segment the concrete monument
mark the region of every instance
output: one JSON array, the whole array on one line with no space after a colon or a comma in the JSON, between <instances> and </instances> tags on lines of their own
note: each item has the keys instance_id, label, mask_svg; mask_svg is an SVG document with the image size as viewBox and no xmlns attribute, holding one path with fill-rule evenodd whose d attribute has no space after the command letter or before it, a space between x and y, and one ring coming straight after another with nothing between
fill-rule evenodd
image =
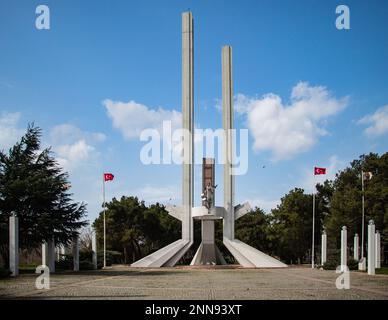
<instances>
[{"instance_id":1,"label":"concrete monument","mask_svg":"<svg viewBox=\"0 0 388 320\"><path fill-rule=\"evenodd\" d=\"M214 220L223 218L223 243L242 267L287 267L283 263L236 239L234 235L234 222L251 210L249 203L241 205L235 205L234 201L233 146L232 132L233 128L233 87L232 64L232 49L229 45L222 48L222 95L224 142L223 148L224 156L224 203L223 207L215 206L214 197L215 188L214 179L206 182L203 188L203 202L201 207L194 207L193 194L193 184L194 178L193 163L194 105L193 94L194 90L193 81L194 50L193 45L193 20L191 11L182 14L182 126L185 133L183 139L183 151L182 206L166 206L167 212L182 222L182 238L132 264L133 267L152 267L173 266L178 262L191 246L193 242L193 219L201 220L202 230L202 241L191 263L192 265L211 264L224 264L225 262L214 241ZM204 159L204 168L214 165L213 159ZM204 182L208 177L203 177Z\"/></svg>"}]
</instances>

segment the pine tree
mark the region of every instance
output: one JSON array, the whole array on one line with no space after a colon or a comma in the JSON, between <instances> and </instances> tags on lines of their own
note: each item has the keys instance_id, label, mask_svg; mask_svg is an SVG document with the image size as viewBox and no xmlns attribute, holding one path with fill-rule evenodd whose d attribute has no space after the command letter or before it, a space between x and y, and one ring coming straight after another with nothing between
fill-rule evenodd
<instances>
[{"instance_id":1,"label":"pine tree","mask_svg":"<svg viewBox=\"0 0 388 320\"><path fill-rule=\"evenodd\" d=\"M68 244L82 226L86 225L86 221L82 220L86 213L86 207L84 203L74 203L71 198L72 194L68 192L69 187L68 174L63 172L53 156L50 148L41 150L41 129L33 124L28 126L26 134L6 153L0 150L0 225L2 237L0 238L1 244L0 253L5 261L7 261L8 239L2 235L7 235L8 221L10 215L15 214L19 219L19 245L23 248L31 248L38 247L44 240L53 239L56 244Z\"/></svg>"}]
</instances>

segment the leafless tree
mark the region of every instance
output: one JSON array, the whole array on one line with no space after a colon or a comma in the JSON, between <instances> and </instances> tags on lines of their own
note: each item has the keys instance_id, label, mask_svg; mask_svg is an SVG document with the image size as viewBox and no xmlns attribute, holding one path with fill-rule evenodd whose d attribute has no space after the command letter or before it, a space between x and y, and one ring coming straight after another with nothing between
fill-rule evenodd
<instances>
[{"instance_id":1,"label":"leafless tree","mask_svg":"<svg viewBox=\"0 0 388 320\"><path fill-rule=\"evenodd\" d=\"M92 249L92 237L93 233L92 229L88 226L88 227L83 228L80 234L80 250L83 251L91 251Z\"/></svg>"}]
</instances>

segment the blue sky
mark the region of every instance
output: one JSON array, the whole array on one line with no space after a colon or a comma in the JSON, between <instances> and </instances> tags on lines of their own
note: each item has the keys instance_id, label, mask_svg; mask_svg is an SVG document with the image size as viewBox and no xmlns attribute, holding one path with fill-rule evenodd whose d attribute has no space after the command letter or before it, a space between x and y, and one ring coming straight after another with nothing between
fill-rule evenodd
<instances>
[{"instance_id":1,"label":"blue sky","mask_svg":"<svg viewBox=\"0 0 388 320\"><path fill-rule=\"evenodd\" d=\"M294 187L302 187L311 193L313 165L328 167L328 178L363 153L387 151L388 115L388 2L384 1L218 1L112 1L64 0L42 1L0 0L0 148L7 148L19 138L28 122L35 121L44 131L44 145L51 145L56 156L69 172L75 199L88 202L89 220L95 218L101 205L101 175L104 170L114 173L116 178L107 185L107 196L136 195L147 201L180 202L180 167L176 165L143 165L138 158L143 144L132 132L151 125L181 110L181 12L191 9L195 22L195 123L197 127L218 129L222 124L218 104L221 97L221 47L226 44L233 46L234 90L236 97L236 127L249 129L249 169L246 175L237 177L236 195L239 202L247 200L268 210L276 205L281 197ZM40 3L50 7L50 30L36 30L35 25L35 9ZM350 7L350 30L337 30L335 9L341 3ZM216 167L219 187L216 201L222 204L222 167ZM200 169L197 165L195 200L199 204ZM120 103L129 113L122 115L116 110ZM107 101L112 101L110 110Z\"/></svg>"}]
</instances>

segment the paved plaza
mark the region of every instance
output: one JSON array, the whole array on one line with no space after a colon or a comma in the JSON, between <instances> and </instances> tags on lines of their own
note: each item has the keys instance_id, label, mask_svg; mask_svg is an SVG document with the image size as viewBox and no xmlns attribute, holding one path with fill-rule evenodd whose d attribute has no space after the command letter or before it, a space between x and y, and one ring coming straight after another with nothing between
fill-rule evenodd
<instances>
[{"instance_id":1,"label":"paved plaza","mask_svg":"<svg viewBox=\"0 0 388 320\"><path fill-rule=\"evenodd\" d=\"M388 275L369 276L365 273L355 272L350 272L350 290L338 290L335 285L335 281L338 275L333 271L313 270L309 268L265 269L219 268L190 268L186 267L178 268L143 269L131 268L124 266L116 266L107 270L92 271L75 273L58 273L50 276L50 289L39 290L35 289L36 274L24 274L15 279L6 279L0 280L0 299L203 299L207 300L222 299L388 299Z\"/></svg>"}]
</instances>

